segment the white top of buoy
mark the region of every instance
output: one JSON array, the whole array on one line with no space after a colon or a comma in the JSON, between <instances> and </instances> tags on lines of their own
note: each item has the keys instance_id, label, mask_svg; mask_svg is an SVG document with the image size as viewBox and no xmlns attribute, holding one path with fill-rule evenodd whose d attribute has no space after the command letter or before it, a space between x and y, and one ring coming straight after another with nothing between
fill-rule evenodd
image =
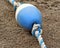
<instances>
[{"instance_id":1,"label":"white top of buoy","mask_svg":"<svg viewBox=\"0 0 60 48\"><path fill-rule=\"evenodd\" d=\"M25 8L29 6L31 6L36 7L34 5L30 4L23 4L18 7L17 8L15 16L15 17L17 21L17 16L20 11Z\"/></svg>"}]
</instances>

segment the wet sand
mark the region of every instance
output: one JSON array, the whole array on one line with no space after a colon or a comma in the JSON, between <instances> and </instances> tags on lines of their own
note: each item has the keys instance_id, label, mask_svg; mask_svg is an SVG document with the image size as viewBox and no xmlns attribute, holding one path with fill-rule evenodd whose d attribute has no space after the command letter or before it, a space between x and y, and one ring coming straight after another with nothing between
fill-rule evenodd
<instances>
[{"instance_id":1,"label":"wet sand","mask_svg":"<svg viewBox=\"0 0 60 48\"><path fill-rule=\"evenodd\" d=\"M32 36L29 31L27 31L17 24L16 20L15 19L15 12L12 5L10 4L5 0L0 0L0 48L40 48L39 44L35 37L32 37ZM32 3L37 6L42 13L43 17L43 26L42 24L43 28L43 34L42 35L44 39L45 43L46 44L48 48L60 48L60 0L40 0L40 2ZM19 1L21 0L17 0Z\"/></svg>"}]
</instances>

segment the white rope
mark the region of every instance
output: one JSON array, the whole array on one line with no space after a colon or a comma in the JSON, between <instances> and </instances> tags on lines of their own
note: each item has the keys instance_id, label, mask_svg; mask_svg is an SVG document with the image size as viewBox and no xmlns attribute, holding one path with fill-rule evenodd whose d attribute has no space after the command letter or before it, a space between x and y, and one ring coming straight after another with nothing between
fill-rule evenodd
<instances>
[{"instance_id":1,"label":"white rope","mask_svg":"<svg viewBox=\"0 0 60 48\"><path fill-rule=\"evenodd\" d=\"M17 2L13 0L7 0L14 6L18 6L16 7L20 6L20 2Z\"/></svg>"},{"instance_id":2,"label":"white rope","mask_svg":"<svg viewBox=\"0 0 60 48\"><path fill-rule=\"evenodd\" d=\"M32 30L32 35L35 34L35 38L36 36L38 40L40 45L41 45L41 48L47 48L45 44L41 35L42 34L42 30L41 28L39 33L38 27L42 27L38 24L34 24ZM34 31L35 29L35 33ZM34 33L33 34L33 32L34 32Z\"/></svg>"}]
</instances>

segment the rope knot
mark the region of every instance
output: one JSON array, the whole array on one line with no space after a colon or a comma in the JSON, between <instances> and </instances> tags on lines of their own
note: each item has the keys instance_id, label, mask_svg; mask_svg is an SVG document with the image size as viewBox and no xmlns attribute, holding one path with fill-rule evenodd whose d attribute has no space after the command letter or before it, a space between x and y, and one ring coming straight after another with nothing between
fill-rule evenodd
<instances>
[{"instance_id":1,"label":"rope knot","mask_svg":"<svg viewBox=\"0 0 60 48\"><path fill-rule=\"evenodd\" d=\"M35 32L38 31L41 35L42 33L41 25L39 24L34 24L32 30L32 35L35 36Z\"/></svg>"}]
</instances>

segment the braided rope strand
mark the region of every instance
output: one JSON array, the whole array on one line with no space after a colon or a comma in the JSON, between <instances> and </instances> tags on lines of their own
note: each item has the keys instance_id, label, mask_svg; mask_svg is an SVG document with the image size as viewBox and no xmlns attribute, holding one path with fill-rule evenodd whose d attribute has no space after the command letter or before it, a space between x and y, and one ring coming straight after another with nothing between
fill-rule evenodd
<instances>
[{"instance_id":1,"label":"braided rope strand","mask_svg":"<svg viewBox=\"0 0 60 48\"><path fill-rule=\"evenodd\" d=\"M14 1L16 0L8 0L8 2L10 2L13 6L17 6L17 8L20 4L21 3Z\"/></svg>"},{"instance_id":2,"label":"braided rope strand","mask_svg":"<svg viewBox=\"0 0 60 48\"><path fill-rule=\"evenodd\" d=\"M38 32L40 31L36 31L35 33L35 37L36 36L38 40L40 45L41 45L41 48L47 48L45 44L41 35L42 34Z\"/></svg>"},{"instance_id":3,"label":"braided rope strand","mask_svg":"<svg viewBox=\"0 0 60 48\"><path fill-rule=\"evenodd\" d=\"M33 28L32 29L32 35L36 37L38 39L39 43L41 46L41 48L47 48L41 35L42 33L42 29L40 29L40 25L38 24L34 24Z\"/></svg>"}]
</instances>

